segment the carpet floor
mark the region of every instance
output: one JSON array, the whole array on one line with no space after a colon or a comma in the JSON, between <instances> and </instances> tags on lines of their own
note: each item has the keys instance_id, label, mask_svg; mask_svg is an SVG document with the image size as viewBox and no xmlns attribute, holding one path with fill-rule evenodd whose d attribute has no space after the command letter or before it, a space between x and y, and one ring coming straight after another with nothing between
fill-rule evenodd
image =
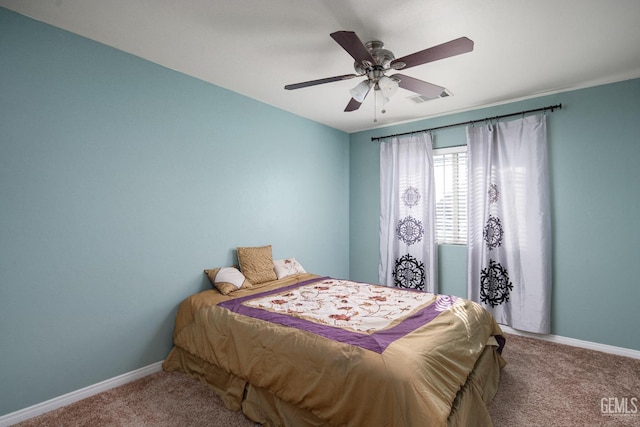
<instances>
[{"instance_id":1,"label":"carpet floor","mask_svg":"<svg viewBox=\"0 0 640 427\"><path fill-rule=\"evenodd\" d=\"M564 426L640 426L640 360L633 359L514 335L507 335L507 343L503 355L508 364L501 373L500 388L489 409L495 426ZM17 424L21 427L42 426L104 426L115 427L144 426L155 427L174 426L255 427L254 423L244 417L242 413L229 411L209 388L184 374L175 372L160 372L74 403Z\"/></svg>"}]
</instances>

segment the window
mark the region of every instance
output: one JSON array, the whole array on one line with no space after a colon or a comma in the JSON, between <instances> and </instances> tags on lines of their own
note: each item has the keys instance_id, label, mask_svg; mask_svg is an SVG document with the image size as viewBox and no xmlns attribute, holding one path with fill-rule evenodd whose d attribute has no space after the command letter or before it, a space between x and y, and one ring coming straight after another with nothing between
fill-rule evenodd
<instances>
[{"instance_id":1,"label":"window","mask_svg":"<svg viewBox=\"0 0 640 427\"><path fill-rule=\"evenodd\" d=\"M436 194L436 239L438 244L467 244L467 149L466 145L456 147L437 149L433 149L434 171Z\"/></svg>"}]
</instances>

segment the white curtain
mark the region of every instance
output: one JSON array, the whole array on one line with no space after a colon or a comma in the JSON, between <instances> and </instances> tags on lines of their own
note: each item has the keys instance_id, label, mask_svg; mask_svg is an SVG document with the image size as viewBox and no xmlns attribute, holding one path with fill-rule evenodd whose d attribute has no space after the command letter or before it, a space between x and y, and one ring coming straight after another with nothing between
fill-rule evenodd
<instances>
[{"instance_id":1,"label":"white curtain","mask_svg":"<svg viewBox=\"0 0 640 427\"><path fill-rule=\"evenodd\" d=\"M546 121L546 115L536 115L517 120L478 127L467 127L469 185L468 276L468 298L483 304L494 316L499 323L521 330L539 333L550 333L550 303L552 272L551 265L551 226Z\"/></svg>"},{"instance_id":2,"label":"white curtain","mask_svg":"<svg viewBox=\"0 0 640 427\"><path fill-rule=\"evenodd\" d=\"M380 150L380 186L381 190L379 282L383 285L417 289L435 293L437 289L437 247L435 237L435 192L431 134L426 133L400 138L393 138L391 142L382 142Z\"/></svg>"}]
</instances>

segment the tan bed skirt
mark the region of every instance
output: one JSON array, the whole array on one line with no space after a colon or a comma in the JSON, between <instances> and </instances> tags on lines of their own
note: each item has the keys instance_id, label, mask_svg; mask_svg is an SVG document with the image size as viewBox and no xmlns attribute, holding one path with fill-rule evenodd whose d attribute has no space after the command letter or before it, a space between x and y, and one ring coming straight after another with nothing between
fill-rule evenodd
<instances>
[{"instance_id":1,"label":"tan bed skirt","mask_svg":"<svg viewBox=\"0 0 640 427\"><path fill-rule=\"evenodd\" d=\"M230 410L236 411L241 410L251 420L266 426L284 426L307 427L326 426L326 422L320 419L311 412L297 407L278 398L266 390L256 387L216 366L174 345L163 365L165 371L180 371L186 373L212 388ZM448 421L448 426L493 426L487 408L488 404L492 401L497 391L501 369L505 364L496 347L487 345L466 382L455 399Z\"/></svg>"}]
</instances>

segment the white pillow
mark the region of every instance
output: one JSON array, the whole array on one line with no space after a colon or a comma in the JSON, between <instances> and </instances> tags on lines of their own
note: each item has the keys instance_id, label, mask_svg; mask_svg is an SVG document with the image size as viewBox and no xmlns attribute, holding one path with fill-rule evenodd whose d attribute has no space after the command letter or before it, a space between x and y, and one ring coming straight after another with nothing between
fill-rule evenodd
<instances>
[{"instance_id":1,"label":"white pillow","mask_svg":"<svg viewBox=\"0 0 640 427\"><path fill-rule=\"evenodd\" d=\"M215 283L228 283L234 286L239 289L241 288L246 279L244 275L237 269L232 267L224 267L219 270L215 276Z\"/></svg>"},{"instance_id":2,"label":"white pillow","mask_svg":"<svg viewBox=\"0 0 640 427\"><path fill-rule=\"evenodd\" d=\"M306 272L300 263L294 258L287 258L289 259L274 260L274 269L276 273L278 280L292 275Z\"/></svg>"}]
</instances>

